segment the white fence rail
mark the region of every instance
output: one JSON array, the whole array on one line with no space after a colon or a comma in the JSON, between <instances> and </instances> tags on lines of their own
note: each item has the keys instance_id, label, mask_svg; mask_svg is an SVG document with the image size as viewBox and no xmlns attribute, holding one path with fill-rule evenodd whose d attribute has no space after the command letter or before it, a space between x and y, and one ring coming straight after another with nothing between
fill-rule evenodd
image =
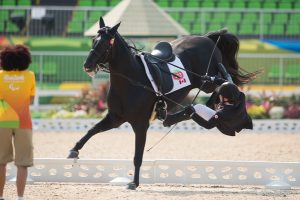
<instances>
[{"instance_id":1,"label":"white fence rail","mask_svg":"<svg viewBox=\"0 0 300 200\"><path fill-rule=\"evenodd\" d=\"M140 174L140 179L141 183L151 184L158 183L193 184L233 185L259 185L272 188L287 189L300 186L300 162L275 162L229 161L212 161L190 160L149 160L143 162ZM78 160L66 159L35 159L35 166L29 169L29 177L35 182L69 182L92 183L108 183L118 177L123 177L132 180L133 176L134 168L133 164L131 160L92 160L82 159ZM7 180L13 179L16 175L15 167L8 165Z\"/></svg>"},{"instance_id":2,"label":"white fence rail","mask_svg":"<svg viewBox=\"0 0 300 200\"><path fill-rule=\"evenodd\" d=\"M46 132L85 132L87 131L100 121L100 119L33 119L33 128L35 131ZM268 132L273 133L300 133L300 120L291 120L289 119L285 120L279 119L281 120L254 120L254 130L245 130L242 132L260 133L264 133ZM215 131L214 129L208 130L200 126L191 120L178 123L176 127L172 130L175 132L199 132L205 133L209 131ZM150 125L149 130L152 131L167 131L170 129L162 126L162 122L156 120ZM125 123L118 128L111 130L114 131L133 131L129 123Z\"/></svg>"}]
</instances>

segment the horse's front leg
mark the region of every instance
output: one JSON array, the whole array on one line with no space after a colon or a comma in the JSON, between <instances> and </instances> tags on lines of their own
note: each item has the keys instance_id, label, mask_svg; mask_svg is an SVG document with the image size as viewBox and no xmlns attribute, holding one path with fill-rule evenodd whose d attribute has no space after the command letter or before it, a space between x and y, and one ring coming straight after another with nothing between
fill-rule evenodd
<instances>
[{"instance_id":1,"label":"horse's front leg","mask_svg":"<svg viewBox=\"0 0 300 200\"><path fill-rule=\"evenodd\" d=\"M146 141L147 130L149 126L149 123L142 125L142 123L136 123L131 125L135 133L135 146L134 165L135 166L134 177L133 182L129 183L127 187L127 189L135 190L139 185L139 180L140 168L142 164L144 149Z\"/></svg>"},{"instance_id":2,"label":"horse's front leg","mask_svg":"<svg viewBox=\"0 0 300 200\"><path fill-rule=\"evenodd\" d=\"M105 117L87 132L75 145L70 151L68 158L78 158L79 152L79 151L91 137L98 133L103 132L109 130L113 128L119 127L124 121L119 117L110 113L108 113Z\"/></svg>"}]
</instances>

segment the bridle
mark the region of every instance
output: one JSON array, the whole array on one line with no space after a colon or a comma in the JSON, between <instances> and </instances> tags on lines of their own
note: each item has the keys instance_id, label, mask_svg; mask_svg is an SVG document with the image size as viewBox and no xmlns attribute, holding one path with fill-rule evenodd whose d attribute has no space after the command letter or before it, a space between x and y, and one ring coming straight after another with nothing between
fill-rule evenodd
<instances>
[{"instance_id":1,"label":"bridle","mask_svg":"<svg viewBox=\"0 0 300 200\"><path fill-rule=\"evenodd\" d=\"M96 74L99 71L103 71L108 72L110 71L109 62L112 60L110 59L112 56L112 50L113 44L109 44L109 49L108 47L104 54L104 57L103 61L101 62L96 63L96 68L93 70ZM99 58L103 57L102 55L101 55L93 48L90 53L93 54ZM113 37L111 40L114 39Z\"/></svg>"},{"instance_id":2,"label":"bridle","mask_svg":"<svg viewBox=\"0 0 300 200\"><path fill-rule=\"evenodd\" d=\"M92 72L96 73L95 74L99 71L110 72L110 62L112 59L112 49L114 44L115 38L115 36L111 36L108 46L109 46L105 51L104 55L104 59L100 62L96 63L96 67L92 70L91 71L85 70L87 73ZM96 44L95 47L94 47L90 50L90 54L99 58L103 57L103 55L100 55L94 48L98 46ZM107 29L104 31L108 34L109 34ZM101 30L99 30L98 32L99 34Z\"/></svg>"}]
</instances>

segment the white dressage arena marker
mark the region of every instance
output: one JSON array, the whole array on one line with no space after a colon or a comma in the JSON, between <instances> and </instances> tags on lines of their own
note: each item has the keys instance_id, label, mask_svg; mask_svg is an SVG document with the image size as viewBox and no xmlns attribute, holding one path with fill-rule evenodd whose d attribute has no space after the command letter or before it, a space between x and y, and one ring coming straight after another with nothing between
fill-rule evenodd
<instances>
[{"instance_id":1,"label":"white dressage arena marker","mask_svg":"<svg viewBox=\"0 0 300 200\"><path fill-rule=\"evenodd\" d=\"M97 123L99 122L99 119L34 119L33 122L33 128L35 131L46 132L86 132ZM280 120L253 120L253 130L249 131L243 129L243 133L276 133L300 133L300 120ZM195 132L199 133L216 132L215 129L208 130L202 127L197 124L192 120L188 120L183 122L178 123L172 132ZM156 120L149 126L149 131L168 131L170 127L163 127L162 122ZM110 131L133 131L129 123L125 123L118 128L113 129Z\"/></svg>"},{"instance_id":2,"label":"white dressage arena marker","mask_svg":"<svg viewBox=\"0 0 300 200\"><path fill-rule=\"evenodd\" d=\"M144 184L164 183L177 184L201 184L224 185L255 185L264 186L269 189L289 189L300 186L300 162L279 162L235 161L216 161L186 160L145 160L140 171L140 182ZM114 160L80 159L76 160L70 159L41 159L34 159L35 165L29 169L29 177L35 182L61 182L84 183L108 183L120 185L126 184L133 179L134 167L131 160ZM6 179L10 180L16 177L16 170L12 163L7 166L7 175Z\"/></svg>"}]
</instances>

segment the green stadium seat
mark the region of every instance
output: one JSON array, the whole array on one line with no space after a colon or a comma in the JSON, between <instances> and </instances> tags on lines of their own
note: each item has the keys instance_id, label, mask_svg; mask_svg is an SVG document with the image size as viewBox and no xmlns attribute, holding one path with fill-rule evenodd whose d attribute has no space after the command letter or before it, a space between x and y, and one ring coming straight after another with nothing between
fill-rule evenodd
<instances>
[{"instance_id":1,"label":"green stadium seat","mask_svg":"<svg viewBox=\"0 0 300 200\"><path fill-rule=\"evenodd\" d=\"M263 16L263 22L264 24L268 24L272 23L273 19L273 14L271 13L264 13Z\"/></svg>"},{"instance_id":2,"label":"green stadium seat","mask_svg":"<svg viewBox=\"0 0 300 200\"><path fill-rule=\"evenodd\" d=\"M256 35L260 34L260 30L261 28L259 23L254 23L253 26L253 33L252 34Z\"/></svg>"},{"instance_id":3,"label":"green stadium seat","mask_svg":"<svg viewBox=\"0 0 300 200\"><path fill-rule=\"evenodd\" d=\"M206 0L202 2L201 7L204 8L214 8L215 7L215 3L213 1L209 0Z\"/></svg>"},{"instance_id":4,"label":"green stadium seat","mask_svg":"<svg viewBox=\"0 0 300 200\"><path fill-rule=\"evenodd\" d=\"M259 1L251 0L253 1L249 1L248 4L248 8L254 8L252 9L257 8L261 8L261 2Z\"/></svg>"},{"instance_id":5,"label":"green stadium seat","mask_svg":"<svg viewBox=\"0 0 300 200\"><path fill-rule=\"evenodd\" d=\"M256 13L244 13L242 21L242 23L253 23L258 21L258 14Z\"/></svg>"},{"instance_id":6,"label":"green stadium seat","mask_svg":"<svg viewBox=\"0 0 300 200\"><path fill-rule=\"evenodd\" d=\"M31 0L19 0L17 1L19 6L31 6Z\"/></svg>"},{"instance_id":7,"label":"green stadium seat","mask_svg":"<svg viewBox=\"0 0 300 200\"><path fill-rule=\"evenodd\" d=\"M290 2L279 2L278 7L280 9L292 9L292 3Z\"/></svg>"},{"instance_id":8,"label":"green stadium seat","mask_svg":"<svg viewBox=\"0 0 300 200\"><path fill-rule=\"evenodd\" d=\"M243 1L237 1L233 2L233 8L245 8L245 2Z\"/></svg>"},{"instance_id":9,"label":"green stadium seat","mask_svg":"<svg viewBox=\"0 0 300 200\"><path fill-rule=\"evenodd\" d=\"M86 6L91 7L92 5L92 1L90 0L79 0L79 6Z\"/></svg>"},{"instance_id":10,"label":"green stadium seat","mask_svg":"<svg viewBox=\"0 0 300 200\"><path fill-rule=\"evenodd\" d=\"M109 6L108 5L108 2L105 0L95 0L94 2L94 6L105 7Z\"/></svg>"},{"instance_id":11,"label":"green stadium seat","mask_svg":"<svg viewBox=\"0 0 300 200\"><path fill-rule=\"evenodd\" d=\"M119 4L121 0L108 0L108 6L111 6L112 7L118 4L118 2Z\"/></svg>"},{"instance_id":12,"label":"green stadium seat","mask_svg":"<svg viewBox=\"0 0 300 200\"><path fill-rule=\"evenodd\" d=\"M299 23L300 19L299 21L300 17L300 13L290 13L289 22L292 22Z\"/></svg>"},{"instance_id":13,"label":"green stadium seat","mask_svg":"<svg viewBox=\"0 0 300 200\"><path fill-rule=\"evenodd\" d=\"M279 25L273 24L270 26L270 30L269 34L274 35L284 35L285 32L284 27L283 25Z\"/></svg>"},{"instance_id":14,"label":"green stadium seat","mask_svg":"<svg viewBox=\"0 0 300 200\"><path fill-rule=\"evenodd\" d=\"M296 1L294 5L294 9L300 9L300 1L298 1L300 0Z\"/></svg>"},{"instance_id":15,"label":"green stadium seat","mask_svg":"<svg viewBox=\"0 0 300 200\"><path fill-rule=\"evenodd\" d=\"M240 22L241 18L242 18L242 14L240 13L235 13L231 12L228 14L227 21L231 23Z\"/></svg>"},{"instance_id":16,"label":"green stadium seat","mask_svg":"<svg viewBox=\"0 0 300 200\"><path fill-rule=\"evenodd\" d=\"M209 12L205 12L203 15L201 14L199 15L203 16L204 16L205 19L208 23L212 18L213 20L213 17L214 13Z\"/></svg>"},{"instance_id":17,"label":"green stadium seat","mask_svg":"<svg viewBox=\"0 0 300 200\"><path fill-rule=\"evenodd\" d=\"M239 34L242 35L252 35L254 32L254 28L253 24L249 23L242 23L241 25L240 23Z\"/></svg>"},{"instance_id":18,"label":"green stadium seat","mask_svg":"<svg viewBox=\"0 0 300 200\"><path fill-rule=\"evenodd\" d=\"M294 35L299 35L300 31L300 24L293 23L289 23L291 24L288 24L286 32L286 35L292 36L290 35L296 36Z\"/></svg>"},{"instance_id":19,"label":"green stadium seat","mask_svg":"<svg viewBox=\"0 0 300 200\"><path fill-rule=\"evenodd\" d=\"M273 23L275 24L279 24L277 25L282 24L286 24L288 21L288 14L284 13L277 13L273 15L273 20L274 18Z\"/></svg>"},{"instance_id":20,"label":"green stadium seat","mask_svg":"<svg viewBox=\"0 0 300 200\"><path fill-rule=\"evenodd\" d=\"M263 8L276 9L277 7L276 2L274 1L265 1L263 4Z\"/></svg>"},{"instance_id":21,"label":"green stadium seat","mask_svg":"<svg viewBox=\"0 0 300 200\"><path fill-rule=\"evenodd\" d=\"M14 0L2 0L2 5L5 6L16 6L16 1Z\"/></svg>"},{"instance_id":22,"label":"green stadium seat","mask_svg":"<svg viewBox=\"0 0 300 200\"><path fill-rule=\"evenodd\" d=\"M285 78L290 79L300 79L300 66L298 65L290 65L286 66L285 74Z\"/></svg>"},{"instance_id":23,"label":"green stadium seat","mask_svg":"<svg viewBox=\"0 0 300 200\"><path fill-rule=\"evenodd\" d=\"M193 12L186 12L182 13L181 21L184 22L193 22L195 19L195 13Z\"/></svg>"},{"instance_id":24,"label":"green stadium seat","mask_svg":"<svg viewBox=\"0 0 300 200\"><path fill-rule=\"evenodd\" d=\"M272 65L270 70L269 71L267 75L268 78L273 79L279 79L281 76L280 70L280 66L276 65Z\"/></svg>"},{"instance_id":25,"label":"green stadium seat","mask_svg":"<svg viewBox=\"0 0 300 200\"><path fill-rule=\"evenodd\" d=\"M270 28L271 24L268 23L266 24L267 23L263 24L263 33L267 35L271 34L270 33ZM258 30L260 27L257 27Z\"/></svg>"},{"instance_id":26,"label":"green stadium seat","mask_svg":"<svg viewBox=\"0 0 300 200\"><path fill-rule=\"evenodd\" d=\"M157 4L161 7L168 7L172 6L170 5L168 0L161 0L157 1Z\"/></svg>"},{"instance_id":27,"label":"green stadium seat","mask_svg":"<svg viewBox=\"0 0 300 200\"><path fill-rule=\"evenodd\" d=\"M221 0L217 2L217 7L220 8L230 8L231 6L231 2L228 0L222 0L221 2Z\"/></svg>"},{"instance_id":28,"label":"green stadium seat","mask_svg":"<svg viewBox=\"0 0 300 200\"><path fill-rule=\"evenodd\" d=\"M213 18L213 14L212 13L204 12L195 12L195 16L194 21L196 23L201 23L204 21L201 21L205 19L206 22L212 21L210 20Z\"/></svg>"},{"instance_id":29,"label":"green stadium seat","mask_svg":"<svg viewBox=\"0 0 300 200\"><path fill-rule=\"evenodd\" d=\"M286 31L286 35L291 36L295 36L299 34L299 29L291 27L288 27Z\"/></svg>"},{"instance_id":30,"label":"green stadium seat","mask_svg":"<svg viewBox=\"0 0 300 200\"><path fill-rule=\"evenodd\" d=\"M0 22L2 22L7 21L8 17L8 12L9 14L8 10L0 10Z\"/></svg>"},{"instance_id":31,"label":"green stadium seat","mask_svg":"<svg viewBox=\"0 0 300 200\"><path fill-rule=\"evenodd\" d=\"M226 20L227 18L227 14L223 12L216 12L218 13L214 13L213 18L211 20L212 23L218 23L228 21Z\"/></svg>"},{"instance_id":32,"label":"green stadium seat","mask_svg":"<svg viewBox=\"0 0 300 200\"><path fill-rule=\"evenodd\" d=\"M193 7L196 8L200 7L199 2L198 0L188 0L187 5L185 6L189 7Z\"/></svg>"},{"instance_id":33,"label":"green stadium seat","mask_svg":"<svg viewBox=\"0 0 300 200\"><path fill-rule=\"evenodd\" d=\"M78 21L76 22L80 21L83 21L85 18L86 13L84 11L80 11L74 10L73 15L72 21Z\"/></svg>"},{"instance_id":34,"label":"green stadium seat","mask_svg":"<svg viewBox=\"0 0 300 200\"><path fill-rule=\"evenodd\" d=\"M182 8L186 6L184 6L184 1L180 0L175 0L171 1L172 3L171 2L171 7L178 7Z\"/></svg>"}]
</instances>

